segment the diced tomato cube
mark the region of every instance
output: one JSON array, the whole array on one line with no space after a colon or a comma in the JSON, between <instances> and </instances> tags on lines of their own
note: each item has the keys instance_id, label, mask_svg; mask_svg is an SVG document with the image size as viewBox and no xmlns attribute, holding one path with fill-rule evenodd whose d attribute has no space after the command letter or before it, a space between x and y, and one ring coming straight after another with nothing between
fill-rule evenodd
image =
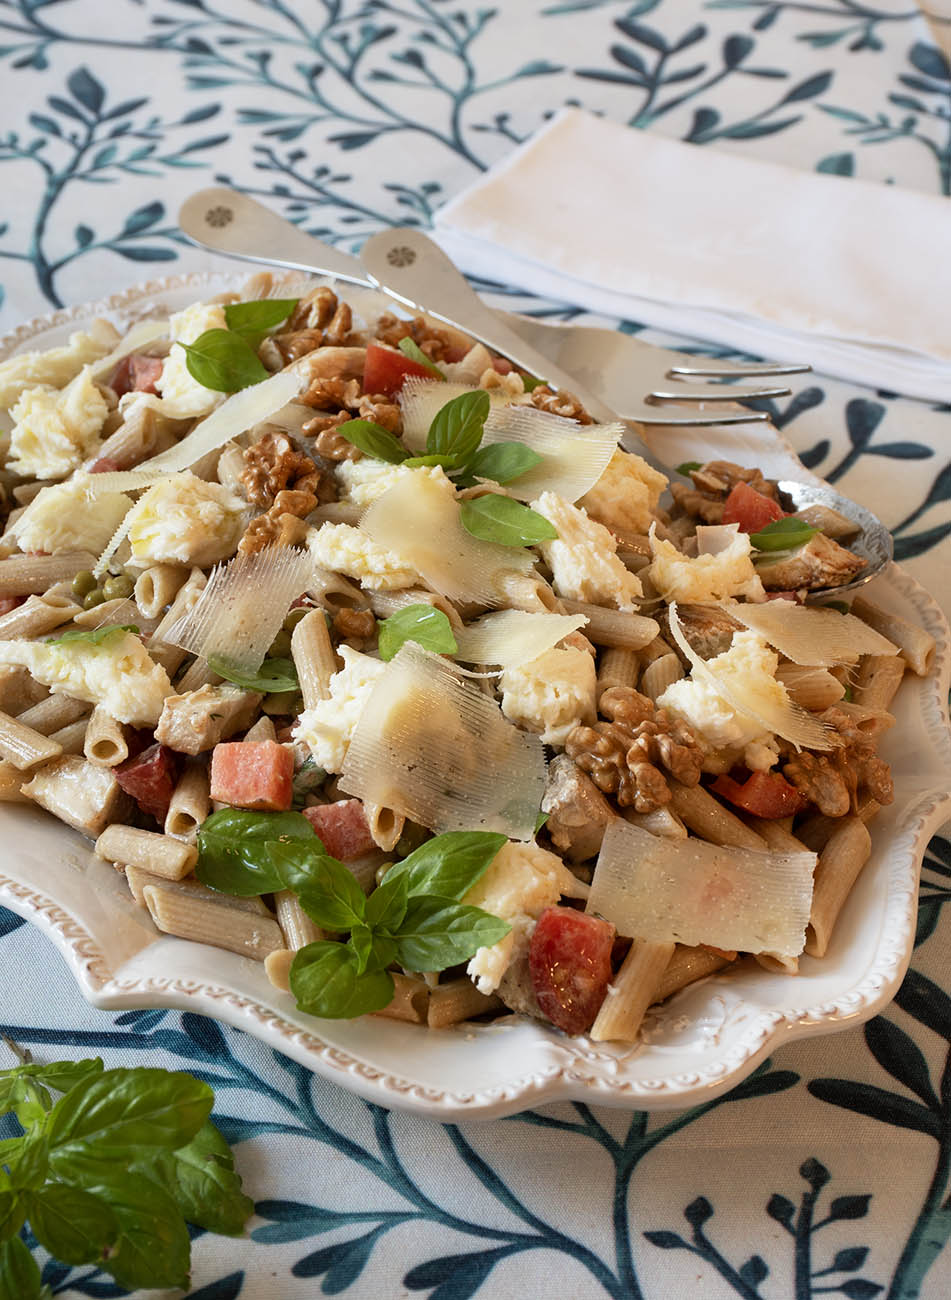
<instances>
[{"instance_id":1,"label":"diced tomato cube","mask_svg":"<svg viewBox=\"0 0 951 1300\"><path fill-rule=\"evenodd\" d=\"M612 975L611 956L616 928L610 923L572 908L553 906L545 910L538 919L529 950L529 970L539 1007L551 1022L568 1034L579 1034L591 1027L603 1002Z\"/></svg>"},{"instance_id":2,"label":"diced tomato cube","mask_svg":"<svg viewBox=\"0 0 951 1300\"><path fill-rule=\"evenodd\" d=\"M372 837L361 799L349 799L318 806L303 808L303 814L309 820L328 853L341 861L351 861L370 852L376 847Z\"/></svg>"},{"instance_id":3,"label":"diced tomato cube","mask_svg":"<svg viewBox=\"0 0 951 1300\"><path fill-rule=\"evenodd\" d=\"M748 484L741 481L733 488L725 501L722 522L725 524L738 523L741 531L748 533L758 532L771 522L786 517L786 513L777 502L757 491Z\"/></svg>"},{"instance_id":4,"label":"diced tomato cube","mask_svg":"<svg viewBox=\"0 0 951 1300\"><path fill-rule=\"evenodd\" d=\"M416 376L432 380L435 376L424 365L409 358L399 351L372 342L367 345L363 384L364 394L381 394L392 396L398 393L407 377Z\"/></svg>"},{"instance_id":5,"label":"diced tomato cube","mask_svg":"<svg viewBox=\"0 0 951 1300\"><path fill-rule=\"evenodd\" d=\"M228 742L216 744L212 754L211 769L211 798L229 805L254 810L283 811L291 808L294 758L291 750L272 740L256 742Z\"/></svg>"},{"instance_id":6,"label":"diced tomato cube","mask_svg":"<svg viewBox=\"0 0 951 1300\"><path fill-rule=\"evenodd\" d=\"M161 375L163 367L163 359L132 353L118 363L110 381L110 386L119 397L131 391L135 391L156 394L156 382Z\"/></svg>"},{"instance_id":7,"label":"diced tomato cube","mask_svg":"<svg viewBox=\"0 0 951 1300\"><path fill-rule=\"evenodd\" d=\"M759 771L753 773L742 783L726 775L719 776L710 787L713 792L736 806L753 815L769 819L776 819L793 815L807 806L807 799L779 773Z\"/></svg>"},{"instance_id":8,"label":"diced tomato cube","mask_svg":"<svg viewBox=\"0 0 951 1300\"><path fill-rule=\"evenodd\" d=\"M153 743L134 756L113 768L113 774L120 787L134 799L142 811L148 813L160 822L164 822L177 781L178 771L178 759L174 751L164 745Z\"/></svg>"}]
</instances>

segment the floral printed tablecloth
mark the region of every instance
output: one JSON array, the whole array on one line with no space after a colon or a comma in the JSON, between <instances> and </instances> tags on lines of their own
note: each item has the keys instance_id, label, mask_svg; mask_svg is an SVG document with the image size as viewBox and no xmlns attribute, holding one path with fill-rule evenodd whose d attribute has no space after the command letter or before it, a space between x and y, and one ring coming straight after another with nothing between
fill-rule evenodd
<instances>
[{"instance_id":1,"label":"floral printed tablecloth","mask_svg":"<svg viewBox=\"0 0 951 1300\"><path fill-rule=\"evenodd\" d=\"M174 225L179 203L196 187L223 181L258 196L307 229L350 250L387 223L428 225L434 210L566 104L579 104L630 126L793 166L951 196L951 7L900 0L536 0L209 0L0 0L1 293L3 326L161 274L221 265L184 244ZM485 1124L444 1125L363 1103L239 1033L183 1012L98 1013L85 1005L50 943L13 913L0 910L3 1030L42 1059L101 1054L108 1064L155 1064L195 1071L217 1088L216 1120L231 1141L257 1211L245 1240L196 1237L192 1295L208 1300L335 1294L461 1300L517 1296L811 1300L821 1295L936 1299L951 1294L951 839L936 836L925 861L913 966L893 1006L864 1027L784 1049L727 1097L685 1112L653 1116L564 1104ZM897 557L947 604L951 491L950 410L810 376L772 412L807 464L875 508L895 530ZM53 1264L36 1252L53 1295L102 1297L122 1294L102 1272ZM948 267L935 266L935 292L948 291Z\"/></svg>"}]
</instances>

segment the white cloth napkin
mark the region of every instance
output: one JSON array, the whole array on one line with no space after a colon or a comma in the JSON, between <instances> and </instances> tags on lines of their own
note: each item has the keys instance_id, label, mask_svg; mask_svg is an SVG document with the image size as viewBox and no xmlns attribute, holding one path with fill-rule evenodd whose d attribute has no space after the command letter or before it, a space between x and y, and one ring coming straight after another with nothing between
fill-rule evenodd
<instances>
[{"instance_id":1,"label":"white cloth napkin","mask_svg":"<svg viewBox=\"0 0 951 1300\"><path fill-rule=\"evenodd\" d=\"M783 361L805 361L829 375L936 401L951 402L951 330L947 308L951 279L951 205L948 200L877 184L811 173L664 138L569 108L436 214L435 236L464 271L610 315L624 317Z\"/></svg>"}]
</instances>

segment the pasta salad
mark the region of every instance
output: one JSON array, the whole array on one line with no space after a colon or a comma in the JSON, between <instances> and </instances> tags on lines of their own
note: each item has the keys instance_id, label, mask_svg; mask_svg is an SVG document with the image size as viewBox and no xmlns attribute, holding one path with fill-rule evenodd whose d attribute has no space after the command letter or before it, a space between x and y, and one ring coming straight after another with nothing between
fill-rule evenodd
<instances>
[{"instance_id":1,"label":"pasta salad","mask_svg":"<svg viewBox=\"0 0 951 1300\"><path fill-rule=\"evenodd\" d=\"M262 274L244 290L118 332L101 320L52 351L20 354L0 364L0 393L9 418L1 485L7 525L0 541L0 799L35 803L92 839L159 930L255 958L304 1011L327 1018L380 1014L435 1027L514 1011L599 1040L634 1041L647 1009L688 984L740 961L795 975L802 954L819 957L872 846L867 825L892 796L890 772L876 750L904 672L928 673L934 646L927 634L857 598L848 609L833 596L863 565L848 548L851 522L829 511L798 511L758 469L719 462L682 464L673 479L619 445L623 425L596 425L578 402L450 328L384 315L364 322L326 285L289 300ZM824 607L803 603L816 590L831 598Z\"/></svg>"}]
</instances>

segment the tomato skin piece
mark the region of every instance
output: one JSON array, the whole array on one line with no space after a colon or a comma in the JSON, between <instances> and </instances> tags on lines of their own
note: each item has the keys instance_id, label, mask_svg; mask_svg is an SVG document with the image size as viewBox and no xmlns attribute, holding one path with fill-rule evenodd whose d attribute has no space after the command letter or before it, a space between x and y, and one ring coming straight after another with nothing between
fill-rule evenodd
<instances>
[{"instance_id":1,"label":"tomato skin piece","mask_svg":"<svg viewBox=\"0 0 951 1300\"><path fill-rule=\"evenodd\" d=\"M714 793L750 814L767 819L776 819L792 815L801 811L807 806L807 799L778 772L752 772L745 782L740 783L728 776L719 776L712 784L710 788Z\"/></svg>"},{"instance_id":2,"label":"tomato skin piece","mask_svg":"<svg viewBox=\"0 0 951 1300\"><path fill-rule=\"evenodd\" d=\"M722 519L723 524L739 523L740 531L747 533L754 533L760 531L768 524L782 518L786 517L786 513L778 503L741 481L736 484L726 499Z\"/></svg>"},{"instance_id":3,"label":"tomato skin piece","mask_svg":"<svg viewBox=\"0 0 951 1300\"><path fill-rule=\"evenodd\" d=\"M363 384L364 394L382 394L388 396L394 396L399 392L406 378L413 376L418 376L430 380L434 379L433 373L421 364L407 357L402 352L371 342L367 345Z\"/></svg>"},{"instance_id":4,"label":"tomato skin piece","mask_svg":"<svg viewBox=\"0 0 951 1300\"><path fill-rule=\"evenodd\" d=\"M615 937L615 927L610 923L572 908L553 906L546 909L538 919L529 950L529 968L535 994L541 1011L556 1026L572 1036L582 1033L592 1025L604 999L612 976L611 955Z\"/></svg>"}]
</instances>

